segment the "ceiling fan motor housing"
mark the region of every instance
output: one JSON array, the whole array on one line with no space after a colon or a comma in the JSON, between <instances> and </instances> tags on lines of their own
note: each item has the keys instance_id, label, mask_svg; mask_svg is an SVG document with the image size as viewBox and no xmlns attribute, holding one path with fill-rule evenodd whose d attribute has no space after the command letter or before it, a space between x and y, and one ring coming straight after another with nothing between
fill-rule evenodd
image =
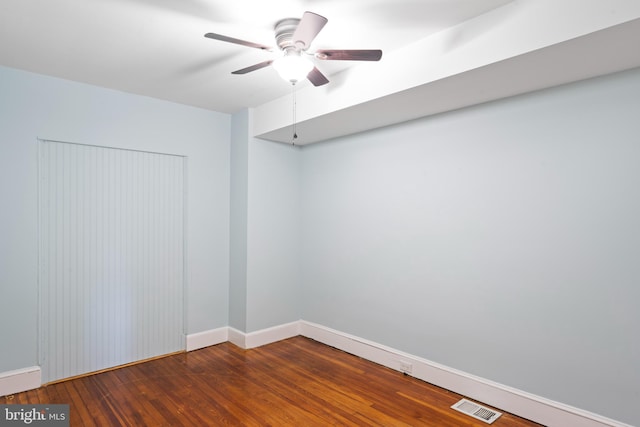
<instances>
[{"instance_id":1,"label":"ceiling fan motor housing","mask_svg":"<svg viewBox=\"0 0 640 427\"><path fill-rule=\"evenodd\" d=\"M293 35L301 19L295 18L287 18L277 22L274 29L276 42L279 48L284 51L294 48L297 49L305 49L307 46L295 46L293 40Z\"/></svg>"}]
</instances>

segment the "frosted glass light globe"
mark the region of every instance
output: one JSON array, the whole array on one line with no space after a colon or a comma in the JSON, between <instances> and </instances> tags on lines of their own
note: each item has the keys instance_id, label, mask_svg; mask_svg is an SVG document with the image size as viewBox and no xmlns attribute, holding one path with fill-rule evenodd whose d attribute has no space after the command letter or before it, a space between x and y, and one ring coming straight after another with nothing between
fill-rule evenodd
<instances>
[{"instance_id":1,"label":"frosted glass light globe","mask_svg":"<svg viewBox=\"0 0 640 427\"><path fill-rule=\"evenodd\" d=\"M312 62L307 58L301 56L299 52L294 51L292 52L287 52L284 56L277 59L273 62L273 66L283 79L294 84L299 81L305 79L314 66Z\"/></svg>"}]
</instances>

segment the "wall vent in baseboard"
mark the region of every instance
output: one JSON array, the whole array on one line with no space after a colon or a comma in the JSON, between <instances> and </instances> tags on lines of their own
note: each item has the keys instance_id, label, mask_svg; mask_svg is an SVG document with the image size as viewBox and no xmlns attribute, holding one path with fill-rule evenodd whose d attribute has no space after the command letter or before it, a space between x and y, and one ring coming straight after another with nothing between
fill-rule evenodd
<instances>
[{"instance_id":1,"label":"wall vent in baseboard","mask_svg":"<svg viewBox=\"0 0 640 427\"><path fill-rule=\"evenodd\" d=\"M487 408L465 399L463 399L450 407L453 409L490 424L492 423L502 415L502 413L492 410Z\"/></svg>"}]
</instances>

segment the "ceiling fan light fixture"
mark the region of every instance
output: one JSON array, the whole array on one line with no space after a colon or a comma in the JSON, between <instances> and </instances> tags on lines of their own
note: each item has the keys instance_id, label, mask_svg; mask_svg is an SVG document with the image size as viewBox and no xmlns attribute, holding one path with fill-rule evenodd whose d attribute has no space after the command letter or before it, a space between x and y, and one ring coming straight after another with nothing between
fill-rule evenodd
<instances>
[{"instance_id":1,"label":"ceiling fan light fixture","mask_svg":"<svg viewBox=\"0 0 640 427\"><path fill-rule=\"evenodd\" d=\"M297 51L287 51L285 55L275 60L272 65L284 80L293 84L297 83L299 81L304 80L314 67L313 63L308 58L304 57Z\"/></svg>"}]
</instances>

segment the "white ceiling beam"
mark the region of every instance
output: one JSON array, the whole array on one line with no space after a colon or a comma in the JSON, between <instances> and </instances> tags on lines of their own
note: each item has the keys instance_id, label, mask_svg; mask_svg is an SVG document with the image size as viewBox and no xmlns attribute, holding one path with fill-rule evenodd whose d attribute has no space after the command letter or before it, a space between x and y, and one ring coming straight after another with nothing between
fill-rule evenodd
<instances>
[{"instance_id":1,"label":"white ceiling beam","mask_svg":"<svg viewBox=\"0 0 640 427\"><path fill-rule=\"evenodd\" d=\"M636 47L640 34L640 2L629 0L518 0L393 52L386 53L381 62L363 64L332 77L329 85L319 88L307 86L300 89L297 94L298 144L302 145L513 95L634 67L640 66L640 50ZM255 108L253 134L257 137L287 143L291 142L292 101L289 95Z\"/></svg>"}]
</instances>

